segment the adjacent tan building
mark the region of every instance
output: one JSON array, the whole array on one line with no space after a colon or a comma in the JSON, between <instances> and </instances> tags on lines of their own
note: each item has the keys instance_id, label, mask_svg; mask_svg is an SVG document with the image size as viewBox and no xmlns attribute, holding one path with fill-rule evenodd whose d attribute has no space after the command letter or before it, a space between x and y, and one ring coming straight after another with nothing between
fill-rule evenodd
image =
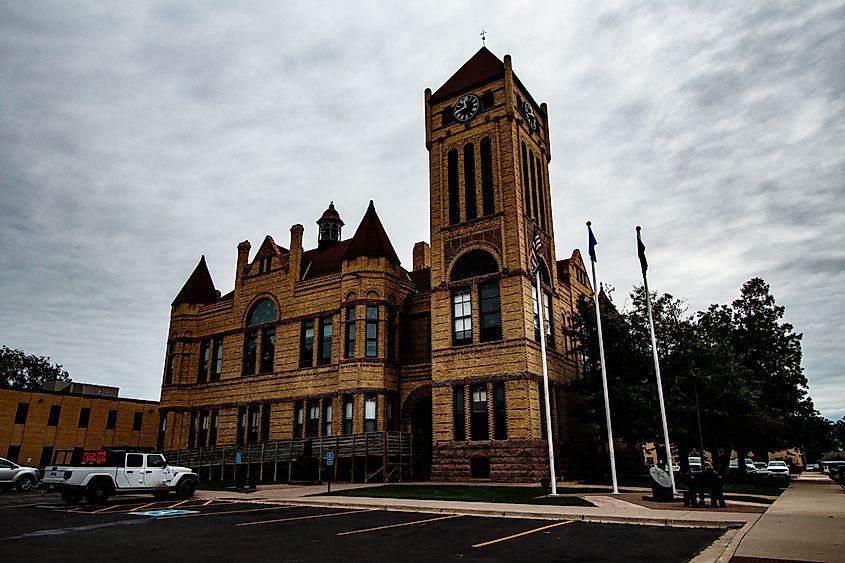
<instances>
[{"instance_id":1,"label":"adjacent tan building","mask_svg":"<svg viewBox=\"0 0 845 563\"><path fill-rule=\"evenodd\" d=\"M566 391L565 383L579 376L579 359L568 331L578 298L592 293L578 249L557 260L548 165L551 158L547 106L537 102L513 72L509 55L502 61L483 47L436 91L425 90L424 116L430 171L430 243L415 244L411 270L402 266L372 202L350 238L342 238L343 221L332 203L318 220L319 246L303 249L303 225L292 226L286 248L267 236L252 256L249 241L238 245L234 291L222 296L216 289L203 257L173 302L161 399L159 447L170 449L395 430L413 432L416 443L426 446L432 479L535 480L549 473L544 423L538 301L547 319L548 362L554 429L561 472L575 473L583 453L599 443L595 429L572 415L579 400ZM539 242L540 300L530 262L535 225Z\"/></svg>"},{"instance_id":2,"label":"adjacent tan building","mask_svg":"<svg viewBox=\"0 0 845 563\"><path fill-rule=\"evenodd\" d=\"M50 463L54 451L78 448L98 449L104 446L119 445L151 447L155 446L159 402L118 398L118 388L69 382L55 382L51 388L37 391L9 389L0 389L0 450L6 458L21 464L42 467Z\"/></svg>"}]
</instances>

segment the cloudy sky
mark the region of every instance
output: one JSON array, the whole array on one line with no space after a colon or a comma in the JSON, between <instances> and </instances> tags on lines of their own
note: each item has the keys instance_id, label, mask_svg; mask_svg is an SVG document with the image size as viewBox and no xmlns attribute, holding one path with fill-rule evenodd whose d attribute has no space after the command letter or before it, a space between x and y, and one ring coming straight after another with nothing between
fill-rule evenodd
<instances>
[{"instance_id":1,"label":"cloudy sky","mask_svg":"<svg viewBox=\"0 0 845 563\"><path fill-rule=\"evenodd\" d=\"M691 312L735 299L743 283L755 275L764 278L795 329L804 334L804 365L816 407L830 419L845 416L843 361L845 292L845 1L631 2L189 2L56 2L0 0L0 343L61 362L75 380L120 386L122 396L158 400L171 301L204 253L217 287L225 293L233 287L237 243L249 239L255 251L266 233L288 247L291 224L303 223L307 248L316 245L316 220L332 199L352 234L372 198L404 266L410 267L413 242L429 239L427 153L424 146L423 90L438 87L481 47L480 30L487 30L487 47L498 57L511 53L515 71L537 100L548 102L553 156L551 167L558 259L586 245L585 220L592 220L598 238L599 278L616 288L614 298L620 306L639 279L634 227L641 223L648 250L651 288L687 300Z\"/></svg>"}]
</instances>

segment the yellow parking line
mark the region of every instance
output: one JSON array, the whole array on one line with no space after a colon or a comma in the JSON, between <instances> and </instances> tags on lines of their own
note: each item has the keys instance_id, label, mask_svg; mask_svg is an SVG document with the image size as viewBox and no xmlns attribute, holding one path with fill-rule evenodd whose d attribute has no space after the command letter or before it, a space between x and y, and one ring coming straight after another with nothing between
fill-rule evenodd
<instances>
[{"instance_id":1,"label":"yellow parking line","mask_svg":"<svg viewBox=\"0 0 845 563\"><path fill-rule=\"evenodd\" d=\"M211 504L215 500L213 499L209 499L208 501L201 505L203 506L207 506Z\"/></svg>"},{"instance_id":2,"label":"yellow parking line","mask_svg":"<svg viewBox=\"0 0 845 563\"><path fill-rule=\"evenodd\" d=\"M562 521L542 527L530 530L517 534L478 544L471 546L474 548L478 548L505 541L519 537L555 527L568 524L575 522L574 520L569 520L567 521Z\"/></svg>"},{"instance_id":3,"label":"yellow parking line","mask_svg":"<svg viewBox=\"0 0 845 563\"><path fill-rule=\"evenodd\" d=\"M111 510L120 506L122 506L118 504L108 506L104 508L93 511L87 512L90 514L97 514L103 512L105 512Z\"/></svg>"},{"instance_id":4,"label":"yellow parking line","mask_svg":"<svg viewBox=\"0 0 845 563\"><path fill-rule=\"evenodd\" d=\"M173 509L192 500L193 499L186 499L181 501L180 501L168 507L169 509Z\"/></svg>"},{"instance_id":5,"label":"yellow parking line","mask_svg":"<svg viewBox=\"0 0 845 563\"><path fill-rule=\"evenodd\" d=\"M372 508L368 509L355 510L333 513L319 515L295 517L270 520L263 521L259 521L236 524L237 527L264 524L311 519L330 517L357 513L374 511L379 509Z\"/></svg>"},{"instance_id":6,"label":"yellow parking line","mask_svg":"<svg viewBox=\"0 0 845 563\"><path fill-rule=\"evenodd\" d=\"M146 508L154 505L158 503L154 502L149 502L151 503L144 504L130 510L127 512L132 512Z\"/></svg>"},{"instance_id":7,"label":"yellow parking line","mask_svg":"<svg viewBox=\"0 0 845 563\"><path fill-rule=\"evenodd\" d=\"M216 512L208 512L193 514L188 514L159 517L158 520L181 518L186 518L206 516L221 515L255 512L273 510L290 509L290 506L272 506L262 508L238 510L224 510Z\"/></svg>"},{"instance_id":8,"label":"yellow parking line","mask_svg":"<svg viewBox=\"0 0 845 563\"><path fill-rule=\"evenodd\" d=\"M337 536L342 536L375 531L392 528L407 526L455 518L465 516L459 514L457 515L452 515L421 520L416 521L383 526L337 533Z\"/></svg>"}]
</instances>

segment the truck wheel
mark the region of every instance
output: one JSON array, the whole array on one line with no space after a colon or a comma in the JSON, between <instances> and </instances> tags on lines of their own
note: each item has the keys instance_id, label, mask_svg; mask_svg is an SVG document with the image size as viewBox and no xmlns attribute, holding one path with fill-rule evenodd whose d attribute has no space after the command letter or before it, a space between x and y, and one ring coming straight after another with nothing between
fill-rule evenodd
<instances>
[{"instance_id":1,"label":"truck wheel","mask_svg":"<svg viewBox=\"0 0 845 563\"><path fill-rule=\"evenodd\" d=\"M187 479L182 481L181 481L177 487L177 496L181 499L187 499L193 497L196 489L197 484L195 480L191 479Z\"/></svg>"},{"instance_id":2,"label":"truck wheel","mask_svg":"<svg viewBox=\"0 0 845 563\"><path fill-rule=\"evenodd\" d=\"M32 489L36 485L36 481L32 476L28 475L24 475L17 481L17 486L18 490L23 491L28 491Z\"/></svg>"},{"instance_id":3,"label":"truck wheel","mask_svg":"<svg viewBox=\"0 0 845 563\"><path fill-rule=\"evenodd\" d=\"M72 505L78 504L83 497L83 493L72 491L62 491L61 496L62 500L66 503Z\"/></svg>"},{"instance_id":4,"label":"truck wheel","mask_svg":"<svg viewBox=\"0 0 845 563\"><path fill-rule=\"evenodd\" d=\"M105 504L107 501L111 493L111 487L106 481L98 481L89 485L85 495L87 502L91 504Z\"/></svg>"}]
</instances>

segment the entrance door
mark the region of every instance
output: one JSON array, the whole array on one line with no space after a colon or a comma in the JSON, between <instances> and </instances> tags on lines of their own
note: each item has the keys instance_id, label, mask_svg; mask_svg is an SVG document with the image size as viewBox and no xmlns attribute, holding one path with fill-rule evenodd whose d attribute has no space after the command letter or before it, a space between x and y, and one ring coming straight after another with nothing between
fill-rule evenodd
<instances>
[{"instance_id":1,"label":"entrance door","mask_svg":"<svg viewBox=\"0 0 845 563\"><path fill-rule=\"evenodd\" d=\"M411 422L415 454L414 475L414 479L426 479L430 478L432 455L432 401L430 396L420 398L413 407Z\"/></svg>"}]
</instances>

